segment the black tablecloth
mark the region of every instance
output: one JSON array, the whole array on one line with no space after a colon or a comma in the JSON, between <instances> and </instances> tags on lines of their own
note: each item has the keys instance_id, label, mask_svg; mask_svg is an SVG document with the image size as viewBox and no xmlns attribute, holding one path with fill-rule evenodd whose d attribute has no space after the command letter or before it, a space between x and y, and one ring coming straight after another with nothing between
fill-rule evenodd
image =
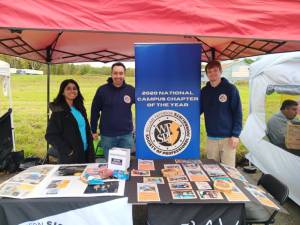
<instances>
[{"instance_id":1,"label":"black tablecloth","mask_svg":"<svg viewBox=\"0 0 300 225\"><path fill-rule=\"evenodd\" d=\"M228 224L232 225L239 224L244 224L245 215L243 202L230 202L225 198L221 200L207 200L193 199L175 200L172 198L168 183L165 177L165 184L158 185L161 202L157 203L142 203L137 201L137 183L143 183L143 177L131 177L125 187L125 196L128 197L128 202L134 205L143 204L148 204L148 220L150 224L175 224L189 224L193 225L197 224ZM120 198L121 197L87 197L85 198L52 198L30 199L0 199L0 217L1 225L16 225L26 221L33 221L40 218L54 215L76 209L86 207ZM160 172L164 164L170 164L175 163L175 160L169 159L167 160L154 160L156 171L151 171L151 176L162 176ZM235 184L242 190L251 201L258 202L253 196L245 190L241 182L234 179ZM131 163L131 169L139 169L136 160ZM216 162L210 160L203 160L203 163L211 164ZM193 189L197 190L194 182L191 182ZM122 224L122 221L118 221Z\"/></svg>"}]
</instances>

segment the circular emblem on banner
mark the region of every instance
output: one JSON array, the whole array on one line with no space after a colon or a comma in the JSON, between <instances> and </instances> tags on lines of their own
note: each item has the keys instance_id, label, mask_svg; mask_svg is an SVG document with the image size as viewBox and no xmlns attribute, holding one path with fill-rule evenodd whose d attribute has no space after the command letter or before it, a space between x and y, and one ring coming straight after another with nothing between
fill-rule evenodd
<instances>
[{"instance_id":1,"label":"circular emblem on banner","mask_svg":"<svg viewBox=\"0 0 300 225\"><path fill-rule=\"evenodd\" d=\"M131 101L131 100L130 96L126 95L124 97L124 102L129 104Z\"/></svg>"},{"instance_id":2,"label":"circular emblem on banner","mask_svg":"<svg viewBox=\"0 0 300 225\"><path fill-rule=\"evenodd\" d=\"M222 94L220 95L219 96L219 101L223 103L227 101L227 95L226 94Z\"/></svg>"},{"instance_id":3,"label":"circular emblem on banner","mask_svg":"<svg viewBox=\"0 0 300 225\"><path fill-rule=\"evenodd\" d=\"M190 142L192 133L191 127L188 120L180 113L176 111L170 110L162 110L152 115L148 120L144 128L144 138L147 145L151 151L158 155L163 156L174 156L183 152Z\"/></svg>"}]
</instances>

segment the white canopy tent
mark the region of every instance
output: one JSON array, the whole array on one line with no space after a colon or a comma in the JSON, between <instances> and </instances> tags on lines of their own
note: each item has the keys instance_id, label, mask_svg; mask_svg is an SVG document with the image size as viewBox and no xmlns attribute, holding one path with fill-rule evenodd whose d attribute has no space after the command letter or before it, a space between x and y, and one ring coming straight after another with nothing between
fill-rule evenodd
<instances>
[{"instance_id":1,"label":"white canopy tent","mask_svg":"<svg viewBox=\"0 0 300 225\"><path fill-rule=\"evenodd\" d=\"M9 64L5 62L0 60L0 82L2 79L3 88L3 92L5 96L8 96L9 100L9 109L12 109L12 95L11 90L10 71L10 66ZM12 129L13 147L14 152L15 150L15 146L14 133L13 114L12 112L11 114L11 123ZM0 107L4 107L1 105L0 103ZM0 102L1 104L1 100Z\"/></svg>"},{"instance_id":2,"label":"white canopy tent","mask_svg":"<svg viewBox=\"0 0 300 225\"><path fill-rule=\"evenodd\" d=\"M300 205L300 181L299 177L300 165L300 157L289 152L274 145L264 138L266 135L266 123L265 100L267 89L271 85L291 85L294 87L300 84L300 52L292 53L269 55L250 66L250 78L249 82L250 90L250 107L248 119L240 137L249 152L246 156L248 159L264 173L269 173L285 183L289 188L290 192L289 197L299 205Z\"/></svg>"}]
</instances>

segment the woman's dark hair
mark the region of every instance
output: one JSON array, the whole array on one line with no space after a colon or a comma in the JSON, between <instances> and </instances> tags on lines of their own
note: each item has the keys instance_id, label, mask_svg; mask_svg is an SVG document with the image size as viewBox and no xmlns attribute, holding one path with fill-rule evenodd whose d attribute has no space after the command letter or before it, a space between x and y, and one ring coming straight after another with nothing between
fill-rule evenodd
<instances>
[{"instance_id":1,"label":"woman's dark hair","mask_svg":"<svg viewBox=\"0 0 300 225\"><path fill-rule=\"evenodd\" d=\"M71 79L67 79L63 81L62 82L60 86L59 92L57 96L53 101L53 102L55 105L59 105L64 107L68 107L68 105L63 94L65 89L67 85L71 83L75 85L78 91L78 95L77 96L74 100L73 103L74 107L86 115L86 110L84 106L84 99L80 91L79 85L78 84L75 80Z\"/></svg>"}]
</instances>

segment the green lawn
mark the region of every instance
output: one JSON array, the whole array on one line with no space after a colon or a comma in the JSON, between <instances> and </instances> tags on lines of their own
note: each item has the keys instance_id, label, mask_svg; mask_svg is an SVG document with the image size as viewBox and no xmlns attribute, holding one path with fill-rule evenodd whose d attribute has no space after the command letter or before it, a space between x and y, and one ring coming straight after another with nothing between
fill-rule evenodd
<instances>
[{"instance_id":1,"label":"green lawn","mask_svg":"<svg viewBox=\"0 0 300 225\"><path fill-rule=\"evenodd\" d=\"M45 155L46 149L46 142L44 138L46 127L46 76L12 75L12 82L13 104L16 141L16 147L25 151L26 156L34 155L41 157ZM57 93L61 81L65 79L72 78L76 80L79 84L83 95L85 99L85 105L89 114L92 99L96 91L97 87L105 83L107 78L106 76L89 76L52 76L50 85L51 89L51 101ZM246 121L248 113L248 83L242 83L237 85L239 89L242 100L243 108L243 121ZM7 109L8 101L3 96L2 90L0 93L0 110L1 116ZM203 120L201 117L201 150L205 155L205 130ZM245 149L241 144L238 150L238 159L245 154ZM129 84L134 84L134 78L129 76L126 80Z\"/></svg>"}]
</instances>

